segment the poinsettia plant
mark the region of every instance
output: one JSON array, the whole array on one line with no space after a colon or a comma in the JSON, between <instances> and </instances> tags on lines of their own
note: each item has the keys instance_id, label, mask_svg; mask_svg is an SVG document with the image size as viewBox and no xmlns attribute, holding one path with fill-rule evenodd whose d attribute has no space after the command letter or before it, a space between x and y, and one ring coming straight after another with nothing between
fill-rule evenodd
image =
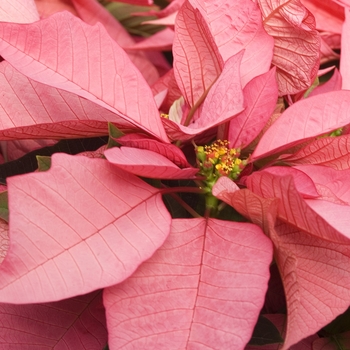
<instances>
[{"instance_id":1,"label":"poinsettia plant","mask_svg":"<svg viewBox=\"0 0 350 350\"><path fill-rule=\"evenodd\" d=\"M348 41L349 5L348 1L300 0L174 0L169 3L131 0L127 4L92 0L51 1L14 0L0 4L0 137L1 141L0 188L0 345L9 349L342 349L349 346L350 264L350 133L350 92L346 90L350 75ZM132 37L112 15L115 11L134 21L124 22L143 37ZM37 171L20 170L32 156L37 155ZM172 50L170 63L161 52ZM340 59L339 72L333 65ZM141 16L148 19L143 28Z\"/></svg>"}]
</instances>

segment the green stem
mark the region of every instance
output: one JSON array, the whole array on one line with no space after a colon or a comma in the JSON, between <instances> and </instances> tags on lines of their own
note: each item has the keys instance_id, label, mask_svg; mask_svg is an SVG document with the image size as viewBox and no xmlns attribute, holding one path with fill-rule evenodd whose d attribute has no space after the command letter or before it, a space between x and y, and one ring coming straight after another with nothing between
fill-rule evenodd
<instances>
[{"instance_id":1,"label":"green stem","mask_svg":"<svg viewBox=\"0 0 350 350\"><path fill-rule=\"evenodd\" d=\"M218 209L218 202L219 202L218 198L217 198L210 193L207 193L205 197L206 207L206 214L208 211L208 216L210 213L212 217L215 217L217 213Z\"/></svg>"}]
</instances>

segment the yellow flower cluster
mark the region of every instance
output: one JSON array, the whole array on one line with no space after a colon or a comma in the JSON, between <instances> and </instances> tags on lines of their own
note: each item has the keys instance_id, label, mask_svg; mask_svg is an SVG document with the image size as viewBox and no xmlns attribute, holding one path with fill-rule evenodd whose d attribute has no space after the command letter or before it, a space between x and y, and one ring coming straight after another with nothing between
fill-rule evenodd
<instances>
[{"instance_id":1,"label":"yellow flower cluster","mask_svg":"<svg viewBox=\"0 0 350 350\"><path fill-rule=\"evenodd\" d=\"M200 174L205 176L209 182L221 176L227 176L234 180L237 179L240 173L248 162L240 159L240 149L229 148L229 141L225 140L218 140L210 145L196 147L196 151L197 161L200 168Z\"/></svg>"}]
</instances>

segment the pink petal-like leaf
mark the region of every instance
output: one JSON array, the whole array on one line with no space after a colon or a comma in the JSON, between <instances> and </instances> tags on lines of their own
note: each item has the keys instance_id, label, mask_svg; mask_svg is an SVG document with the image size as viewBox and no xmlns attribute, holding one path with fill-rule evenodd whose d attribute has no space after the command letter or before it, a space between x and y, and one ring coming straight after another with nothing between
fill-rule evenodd
<instances>
[{"instance_id":1,"label":"pink petal-like leaf","mask_svg":"<svg viewBox=\"0 0 350 350\"><path fill-rule=\"evenodd\" d=\"M163 9L160 11L154 13L153 15L155 15L160 18L162 18L174 13L178 11L184 3L187 0L172 0L167 7Z\"/></svg>"},{"instance_id":2,"label":"pink petal-like leaf","mask_svg":"<svg viewBox=\"0 0 350 350\"><path fill-rule=\"evenodd\" d=\"M245 87L243 91L246 109L231 121L229 129L228 138L230 142L230 147L238 147L243 148L250 144L260 133L268 121L274 110L278 96L278 89L275 77L275 69L271 69L270 71L251 80Z\"/></svg>"},{"instance_id":3,"label":"pink petal-like leaf","mask_svg":"<svg viewBox=\"0 0 350 350\"><path fill-rule=\"evenodd\" d=\"M68 11L77 17L77 13L71 0L35 0L36 5L41 19L44 19L55 13L63 11Z\"/></svg>"},{"instance_id":4,"label":"pink petal-like leaf","mask_svg":"<svg viewBox=\"0 0 350 350\"><path fill-rule=\"evenodd\" d=\"M333 61L341 59L340 58L340 54L339 54L332 49L339 49L341 46L341 37L339 34L329 33L320 33L321 35L321 60L320 64L322 65L324 63Z\"/></svg>"},{"instance_id":5,"label":"pink petal-like leaf","mask_svg":"<svg viewBox=\"0 0 350 350\"><path fill-rule=\"evenodd\" d=\"M158 109L160 109L166 98L168 91L166 90L164 90L159 93L155 95L154 94L154 99Z\"/></svg>"},{"instance_id":6,"label":"pink petal-like leaf","mask_svg":"<svg viewBox=\"0 0 350 350\"><path fill-rule=\"evenodd\" d=\"M340 55L333 50L328 44L325 39L325 36L321 36L320 58L320 65L325 64L325 63L335 61L340 59Z\"/></svg>"},{"instance_id":7,"label":"pink petal-like leaf","mask_svg":"<svg viewBox=\"0 0 350 350\"><path fill-rule=\"evenodd\" d=\"M146 24L161 25L173 27L175 24L175 23L177 16L177 12L175 12L173 13L168 15L168 16L153 20L144 21L142 24Z\"/></svg>"},{"instance_id":8,"label":"pink petal-like leaf","mask_svg":"<svg viewBox=\"0 0 350 350\"><path fill-rule=\"evenodd\" d=\"M311 12L315 16L316 22L316 26L318 30L328 32L341 34L342 28L342 24L344 20L344 12L343 8L332 0L302 0L302 2Z\"/></svg>"},{"instance_id":9,"label":"pink petal-like leaf","mask_svg":"<svg viewBox=\"0 0 350 350\"><path fill-rule=\"evenodd\" d=\"M240 68L241 62L244 52L242 51L228 59L225 63L222 73L212 86L200 110L200 116L194 123L190 124L190 127L204 130L223 123L237 114L242 111L245 106L244 98L240 80Z\"/></svg>"},{"instance_id":10,"label":"pink petal-like leaf","mask_svg":"<svg viewBox=\"0 0 350 350\"><path fill-rule=\"evenodd\" d=\"M181 140L182 141L187 141L193 139L199 144L210 143L217 134L217 129L213 128L209 129L198 135L198 132L193 132L191 128L186 129L185 127L182 127L175 123L163 117L163 124L168 136L173 141Z\"/></svg>"},{"instance_id":11,"label":"pink petal-like leaf","mask_svg":"<svg viewBox=\"0 0 350 350\"><path fill-rule=\"evenodd\" d=\"M109 344L111 348L120 349L182 349L199 348L243 350L251 335L265 296L269 274L268 269L272 255L271 243L256 225L209 219L180 219L173 221L171 234L161 248L126 281L118 285L105 289L104 296L108 328L110 333Z\"/></svg>"},{"instance_id":12,"label":"pink petal-like leaf","mask_svg":"<svg viewBox=\"0 0 350 350\"><path fill-rule=\"evenodd\" d=\"M174 38L174 31L168 27L163 30L158 32L150 37L143 40L135 44L128 46L124 46L124 49L128 52L136 50L152 50L169 51L171 50Z\"/></svg>"},{"instance_id":13,"label":"pink petal-like leaf","mask_svg":"<svg viewBox=\"0 0 350 350\"><path fill-rule=\"evenodd\" d=\"M301 165L301 166L296 167L299 171L303 172L313 180L320 195L320 198L331 203L327 204L320 201L307 201L308 205L321 215L322 217L326 219L338 210L339 210L339 216L342 209L337 209L339 207L333 207L332 203L342 205L343 208L350 204L350 192L348 184L349 174L350 173L349 168L342 171L335 170L329 167L325 168L320 166ZM331 222L332 218L329 219Z\"/></svg>"},{"instance_id":14,"label":"pink petal-like leaf","mask_svg":"<svg viewBox=\"0 0 350 350\"><path fill-rule=\"evenodd\" d=\"M166 57L164 56L162 52L158 51L144 51L144 54L148 59L156 68L158 72L158 76L162 76L169 71L172 67ZM154 83L150 83L151 86Z\"/></svg>"},{"instance_id":15,"label":"pink petal-like leaf","mask_svg":"<svg viewBox=\"0 0 350 350\"><path fill-rule=\"evenodd\" d=\"M344 202L350 203L350 190L348 182L350 175L350 171L348 167L345 171L340 171L333 169L319 166L305 165L294 167L304 173L313 180L316 185L321 185L327 187L331 191Z\"/></svg>"},{"instance_id":16,"label":"pink petal-like leaf","mask_svg":"<svg viewBox=\"0 0 350 350\"><path fill-rule=\"evenodd\" d=\"M172 69L171 69L152 86L153 95L154 94L160 90L167 89L167 94L166 98L161 107L161 111L163 111L167 113L174 102L182 96L182 93L179 88L176 81L174 74L174 70Z\"/></svg>"},{"instance_id":17,"label":"pink petal-like leaf","mask_svg":"<svg viewBox=\"0 0 350 350\"><path fill-rule=\"evenodd\" d=\"M346 8L345 11L345 20L342 28L341 47L340 74L341 72L342 80L342 88L345 89L349 90L350 88L350 81L349 83L350 75L350 42L349 44L350 38L349 32L350 30L350 8Z\"/></svg>"},{"instance_id":18,"label":"pink petal-like leaf","mask_svg":"<svg viewBox=\"0 0 350 350\"><path fill-rule=\"evenodd\" d=\"M213 127L226 122L239 113L244 109L244 99L239 77L240 64L243 52L240 52L233 56L227 61L221 74L212 86L203 104L200 109L199 116L194 122L187 127L164 118L162 120L171 139L187 140Z\"/></svg>"},{"instance_id":19,"label":"pink petal-like leaf","mask_svg":"<svg viewBox=\"0 0 350 350\"><path fill-rule=\"evenodd\" d=\"M291 165L311 164L327 166L339 170L344 170L350 168L350 135L349 134L337 137L329 137L317 139L308 144L298 151L291 155L282 155L279 159L285 163Z\"/></svg>"},{"instance_id":20,"label":"pink petal-like leaf","mask_svg":"<svg viewBox=\"0 0 350 350\"><path fill-rule=\"evenodd\" d=\"M4 304L0 304L0 346L4 349L20 350L27 349L66 349L73 350L103 349L107 342L107 333L104 308L102 302L102 292L98 291L89 294L57 302L42 304L16 305Z\"/></svg>"},{"instance_id":21,"label":"pink petal-like leaf","mask_svg":"<svg viewBox=\"0 0 350 350\"><path fill-rule=\"evenodd\" d=\"M193 178L198 171L196 168L189 168L181 169L163 155L154 152L147 149L140 149L128 147L115 147L105 151L104 154L109 162L133 174L149 178L168 179L182 179Z\"/></svg>"},{"instance_id":22,"label":"pink petal-like leaf","mask_svg":"<svg viewBox=\"0 0 350 350\"><path fill-rule=\"evenodd\" d=\"M341 47L341 35L336 33L323 32L319 34L321 34L321 37L331 49L340 49ZM340 55L339 56L340 58Z\"/></svg>"},{"instance_id":23,"label":"pink petal-like leaf","mask_svg":"<svg viewBox=\"0 0 350 350\"><path fill-rule=\"evenodd\" d=\"M163 125L170 140L175 141L179 140L183 141L187 141L193 139L193 138L197 133L196 131L190 128L186 127L183 126L166 118L162 118Z\"/></svg>"},{"instance_id":24,"label":"pink petal-like leaf","mask_svg":"<svg viewBox=\"0 0 350 350\"><path fill-rule=\"evenodd\" d=\"M101 25L89 26L67 12L63 12L54 15L45 20L26 25L21 25L10 23L0 23L0 54L13 66L22 73L34 80L75 93L113 112L142 129L163 140L167 140L151 90L139 72L131 62L124 51L109 36Z\"/></svg>"},{"instance_id":25,"label":"pink petal-like leaf","mask_svg":"<svg viewBox=\"0 0 350 350\"><path fill-rule=\"evenodd\" d=\"M298 229L325 240L328 240L340 243L349 241L350 234L349 229L349 216L345 213L349 211L349 205L342 205L336 204L319 199L304 199L297 189L292 175L284 176L274 175L270 173L261 171L263 172L257 172L249 176L247 180L247 186L251 191L264 198L277 198L281 201L278 210L278 217L285 222L290 224ZM328 210L328 217L324 217L316 212L314 207L318 207L318 211ZM315 168L319 169L316 165Z\"/></svg>"},{"instance_id":26,"label":"pink petal-like leaf","mask_svg":"<svg viewBox=\"0 0 350 350\"><path fill-rule=\"evenodd\" d=\"M83 21L91 25L94 25L99 22L103 25L109 35L113 39L122 47L135 44L135 41L122 25L102 6L96 0L72 0L72 1L79 16ZM128 56L133 63L139 70L150 86L160 77L154 65L147 58L144 53L140 52L128 52Z\"/></svg>"},{"instance_id":27,"label":"pink petal-like leaf","mask_svg":"<svg viewBox=\"0 0 350 350\"><path fill-rule=\"evenodd\" d=\"M106 160L60 154L55 154L52 158L52 165L49 171L13 177L8 179L10 222L10 248L5 259L0 267L0 301L12 303L27 303L53 301L88 292L118 283L132 274L139 264L150 257L166 238L170 229L170 216L163 203L159 191L133 176L109 164Z\"/></svg>"},{"instance_id":28,"label":"pink petal-like leaf","mask_svg":"<svg viewBox=\"0 0 350 350\"><path fill-rule=\"evenodd\" d=\"M263 135L254 152L251 159L255 160L264 156L264 157L291 147L315 137L335 130L350 123L349 113L350 105L350 91L335 91L322 94L299 101L288 108Z\"/></svg>"},{"instance_id":29,"label":"pink petal-like leaf","mask_svg":"<svg viewBox=\"0 0 350 350\"><path fill-rule=\"evenodd\" d=\"M215 196L221 195L220 199L225 200L221 198L225 195L229 195L237 191L240 189L234 181L225 176L221 176L216 182L212 189L212 194Z\"/></svg>"},{"instance_id":30,"label":"pink petal-like leaf","mask_svg":"<svg viewBox=\"0 0 350 350\"><path fill-rule=\"evenodd\" d=\"M133 5L144 6L152 5L153 3L153 1L151 0L121 0L123 1L117 0L110 0L113 2L121 2L131 4Z\"/></svg>"},{"instance_id":31,"label":"pink petal-like leaf","mask_svg":"<svg viewBox=\"0 0 350 350\"><path fill-rule=\"evenodd\" d=\"M271 63L277 67L277 76L280 95L293 94L308 89L311 85L316 77L319 66L320 37L315 27L315 19L309 10L303 6L300 0L278 0L274 1L266 0L258 0L264 21L264 27L269 35L275 38L274 55Z\"/></svg>"},{"instance_id":32,"label":"pink petal-like leaf","mask_svg":"<svg viewBox=\"0 0 350 350\"><path fill-rule=\"evenodd\" d=\"M170 81L173 77L173 69L170 70L156 81L151 87L152 91L154 96L161 92L165 90L168 90L168 86Z\"/></svg>"},{"instance_id":33,"label":"pink petal-like leaf","mask_svg":"<svg viewBox=\"0 0 350 350\"><path fill-rule=\"evenodd\" d=\"M187 0L180 10L176 18L175 35L173 46L174 62L174 72L176 80L181 91L187 102L191 107L195 105L210 88L213 83L220 74L223 66L223 62L207 25L199 11L194 9Z\"/></svg>"},{"instance_id":34,"label":"pink petal-like leaf","mask_svg":"<svg viewBox=\"0 0 350 350\"><path fill-rule=\"evenodd\" d=\"M232 189L228 182L224 183L221 183L220 186L215 185L213 189L213 193L216 197L235 208L240 213L249 219L249 220L258 225L263 229L265 233L268 233L270 222L274 222L277 214L277 210L279 203L278 199L274 198L263 198L259 196L247 189L243 189L239 191Z\"/></svg>"},{"instance_id":35,"label":"pink petal-like leaf","mask_svg":"<svg viewBox=\"0 0 350 350\"><path fill-rule=\"evenodd\" d=\"M350 288L350 272L346 269L350 256L350 242L348 238L341 242L333 241L331 235L322 238L324 227L319 227L321 231L317 234L310 234L305 230L299 230L294 223L290 225L286 223L286 218L278 219L275 225L275 217L280 208L287 205L284 199L279 202L277 193L274 199L273 193L260 193L268 196L270 198L264 198L246 189L230 194L223 192L223 197L218 193L218 197L225 200L240 212L262 227L272 240L275 247L275 256L283 282L286 295L288 316L285 342L281 350L293 349L291 346L306 337L313 334L323 327L348 308ZM298 205L293 198L297 196L296 191L292 192L291 185L287 189L286 182L282 180L285 192L290 193L289 197L290 205L289 211L297 217L299 222L303 220L309 221L310 225L317 225L321 220L309 217L308 212L299 213ZM292 179L287 177L278 179L271 188L277 188L281 179ZM265 183L263 187L271 186L271 183ZM304 214L305 218L301 219Z\"/></svg>"},{"instance_id":36,"label":"pink petal-like leaf","mask_svg":"<svg viewBox=\"0 0 350 350\"><path fill-rule=\"evenodd\" d=\"M350 241L341 243L332 242L309 234L283 222L278 220L275 229L270 230L272 239L276 247L276 259L284 285L286 295L288 316L285 343L281 350L288 350L294 344L306 337L313 334L329 323L337 316L345 311L349 307L350 281L350 272L344 267L348 265L350 254Z\"/></svg>"},{"instance_id":37,"label":"pink petal-like leaf","mask_svg":"<svg viewBox=\"0 0 350 350\"><path fill-rule=\"evenodd\" d=\"M316 198L320 196L314 183L310 177L303 172L298 170L294 168L283 166L272 166L274 167L269 167L263 170L265 174L266 173L273 174L279 176L287 176L289 175L293 177L294 184L297 191L301 194L303 198Z\"/></svg>"},{"instance_id":38,"label":"pink petal-like leaf","mask_svg":"<svg viewBox=\"0 0 350 350\"><path fill-rule=\"evenodd\" d=\"M0 6L0 21L8 22L21 23L30 23L40 20L39 15L34 0L2 0Z\"/></svg>"},{"instance_id":39,"label":"pink petal-like leaf","mask_svg":"<svg viewBox=\"0 0 350 350\"><path fill-rule=\"evenodd\" d=\"M319 69L318 72L318 77L320 77L328 73L328 72L332 72L330 71L334 70L335 66L331 66L323 69Z\"/></svg>"},{"instance_id":40,"label":"pink petal-like leaf","mask_svg":"<svg viewBox=\"0 0 350 350\"><path fill-rule=\"evenodd\" d=\"M117 142L124 146L132 147L142 149L146 149L154 152L164 156L177 165L182 168L191 167L183 153L180 148L172 144L168 144L162 143L156 140L148 138L144 135L140 134L129 134L121 137L117 139Z\"/></svg>"},{"instance_id":41,"label":"pink petal-like leaf","mask_svg":"<svg viewBox=\"0 0 350 350\"><path fill-rule=\"evenodd\" d=\"M344 236L349 237L348 229L349 227L349 219L348 215L350 208L350 203L343 201L327 188L322 188L320 185L321 189L320 192L323 194L322 199L316 200L306 200L307 205L320 217L321 217L330 225L335 228L340 232L344 233Z\"/></svg>"},{"instance_id":42,"label":"pink petal-like leaf","mask_svg":"<svg viewBox=\"0 0 350 350\"><path fill-rule=\"evenodd\" d=\"M209 26L217 46L221 55L225 61L242 50L246 50L242 59L241 74L242 87L256 76L266 73L270 68L273 52L274 39L268 35L263 27L260 9L253 1L231 0L229 2L225 0L213 0L209 1L189 0L194 7L199 9Z\"/></svg>"},{"instance_id":43,"label":"pink petal-like leaf","mask_svg":"<svg viewBox=\"0 0 350 350\"><path fill-rule=\"evenodd\" d=\"M160 10L154 11L156 10L152 10L144 12L137 12L137 15L144 16L155 16L158 18L162 18L166 17L170 15L177 14L177 12L181 7L186 0L172 0L166 7Z\"/></svg>"},{"instance_id":44,"label":"pink petal-like leaf","mask_svg":"<svg viewBox=\"0 0 350 350\"><path fill-rule=\"evenodd\" d=\"M0 63L0 81L3 97L0 101L0 139L5 140L30 138L35 139L50 138L54 139L71 138L105 135L108 133L108 121L112 122L120 129L125 131L136 128L133 124L114 113L92 102L73 93L37 82L16 71L8 62L4 61Z\"/></svg>"},{"instance_id":45,"label":"pink petal-like leaf","mask_svg":"<svg viewBox=\"0 0 350 350\"><path fill-rule=\"evenodd\" d=\"M332 1L342 6L349 8L350 6L350 1L348 0L334 0Z\"/></svg>"},{"instance_id":46,"label":"pink petal-like leaf","mask_svg":"<svg viewBox=\"0 0 350 350\"><path fill-rule=\"evenodd\" d=\"M309 97L315 96L324 93L340 90L342 89L342 77L338 69L335 69L331 78L325 83L316 87L310 94Z\"/></svg>"},{"instance_id":47,"label":"pink petal-like leaf","mask_svg":"<svg viewBox=\"0 0 350 350\"><path fill-rule=\"evenodd\" d=\"M0 219L0 266L7 253L9 245L8 226L7 222L3 221L5 220Z\"/></svg>"}]
</instances>

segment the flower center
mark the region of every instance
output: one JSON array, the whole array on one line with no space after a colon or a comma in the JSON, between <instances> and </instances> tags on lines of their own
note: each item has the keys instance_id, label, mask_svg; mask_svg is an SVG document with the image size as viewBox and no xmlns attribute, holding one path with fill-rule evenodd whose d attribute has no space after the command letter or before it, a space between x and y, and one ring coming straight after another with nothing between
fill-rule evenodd
<instances>
[{"instance_id":1,"label":"flower center","mask_svg":"<svg viewBox=\"0 0 350 350\"><path fill-rule=\"evenodd\" d=\"M211 190L212 187L220 176L226 176L233 180L237 179L247 163L247 160L243 160L239 158L241 149L229 148L229 141L225 140L216 140L212 145L196 146L196 151L197 163L200 169L199 174L204 176L206 179L205 181Z\"/></svg>"}]
</instances>

